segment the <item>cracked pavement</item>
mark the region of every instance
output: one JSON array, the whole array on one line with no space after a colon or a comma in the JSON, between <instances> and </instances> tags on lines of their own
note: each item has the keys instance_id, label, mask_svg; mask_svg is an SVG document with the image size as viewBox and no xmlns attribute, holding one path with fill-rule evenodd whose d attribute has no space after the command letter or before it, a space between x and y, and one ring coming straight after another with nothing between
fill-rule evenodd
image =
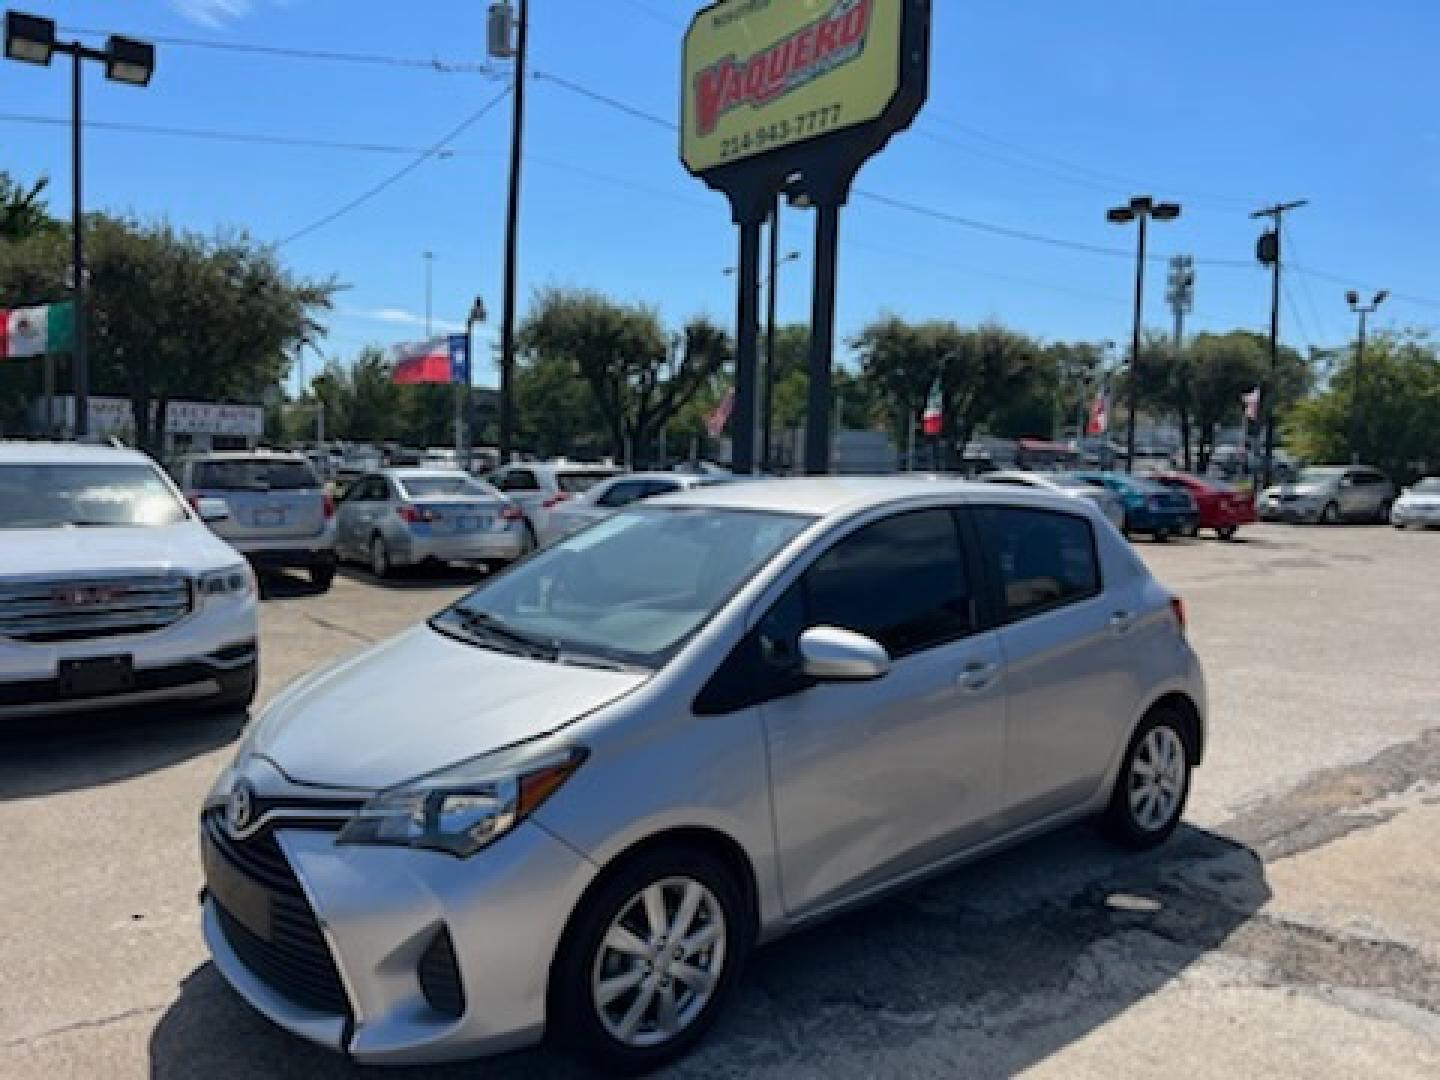
<instances>
[{"instance_id":1,"label":"cracked pavement","mask_svg":"<svg viewBox=\"0 0 1440 1080\"><path fill-rule=\"evenodd\" d=\"M1364 528L1310 529L1257 526L1246 543L1189 542L1138 547L1162 580L1184 595L1211 688L1212 740L1185 825L1166 848L1139 858L1113 849L1081 825L952 873L765 949L754 958L730 1014L697 1053L670 1072L677 1077L1114 1077L1177 1071L1186 1076L1414 1077L1440 1074L1440 787L1440 695L1435 692L1434 657L1440 656L1440 536ZM15 728L0 734L0 1077L75 1077L582 1077L587 1070L543 1049L459 1068L365 1071L280 1033L241 1004L206 963L198 932L194 810L239 730L239 718L196 718L160 723L73 722ZM266 697L300 672L410 624L465 588L464 576L415 578L381 589L358 573L341 576L330 595L312 596L298 583L276 583L262 615Z\"/></svg>"}]
</instances>

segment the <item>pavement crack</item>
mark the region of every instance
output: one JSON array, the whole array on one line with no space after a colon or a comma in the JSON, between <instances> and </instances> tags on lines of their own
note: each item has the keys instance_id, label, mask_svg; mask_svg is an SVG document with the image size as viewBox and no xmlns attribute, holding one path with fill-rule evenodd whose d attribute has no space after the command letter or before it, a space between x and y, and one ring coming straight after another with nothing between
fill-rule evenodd
<instances>
[{"instance_id":1,"label":"pavement crack","mask_svg":"<svg viewBox=\"0 0 1440 1080\"><path fill-rule=\"evenodd\" d=\"M328 630L345 635L366 644L373 644L377 639L372 636L319 616L306 609L300 609L299 614L305 619L315 625Z\"/></svg>"},{"instance_id":2,"label":"pavement crack","mask_svg":"<svg viewBox=\"0 0 1440 1080\"><path fill-rule=\"evenodd\" d=\"M168 1007L168 1003L160 1005L133 1008L95 1019L75 1022L40 1031L36 1033L0 1043L0 1050L18 1048L51 1038L88 1030L98 1029L128 1020L158 1013Z\"/></svg>"}]
</instances>

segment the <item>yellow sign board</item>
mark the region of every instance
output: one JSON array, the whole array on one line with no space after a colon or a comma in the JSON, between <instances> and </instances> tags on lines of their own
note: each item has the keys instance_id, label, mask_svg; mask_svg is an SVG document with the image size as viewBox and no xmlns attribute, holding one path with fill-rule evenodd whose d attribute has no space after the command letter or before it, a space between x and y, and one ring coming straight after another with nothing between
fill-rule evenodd
<instances>
[{"instance_id":1,"label":"yellow sign board","mask_svg":"<svg viewBox=\"0 0 1440 1080\"><path fill-rule=\"evenodd\" d=\"M682 159L690 171L698 174L881 119L900 91L902 80L902 37L906 0L723 0L697 14L685 39L683 64Z\"/></svg>"}]
</instances>

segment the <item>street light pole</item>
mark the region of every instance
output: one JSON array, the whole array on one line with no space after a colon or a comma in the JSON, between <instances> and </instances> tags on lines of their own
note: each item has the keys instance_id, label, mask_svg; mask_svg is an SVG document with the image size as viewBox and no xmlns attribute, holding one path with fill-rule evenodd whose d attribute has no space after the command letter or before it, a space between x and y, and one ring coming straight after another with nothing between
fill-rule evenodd
<instances>
[{"instance_id":1,"label":"street light pole","mask_svg":"<svg viewBox=\"0 0 1440 1080\"><path fill-rule=\"evenodd\" d=\"M767 285L766 357L762 388L761 417L762 421L760 463L760 470L763 474L771 468L772 450L773 404L776 358L775 354L776 342L777 283L780 261L779 251L781 202L778 192L772 202L769 243L769 279Z\"/></svg>"},{"instance_id":2,"label":"street light pole","mask_svg":"<svg viewBox=\"0 0 1440 1080\"><path fill-rule=\"evenodd\" d=\"M1150 218L1160 221L1174 220L1180 216L1181 208L1177 203L1156 203L1150 196L1134 197L1125 205L1114 207L1107 211L1107 221L1120 224L1136 221L1138 225L1138 242L1135 293L1135 306L1132 333L1132 344L1128 385L1127 455L1126 472L1133 474L1136 448L1136 431L1138 407L1138 372L1143 322L1144 274L1147 244L1147 226Z\"/></svg>"},{"instance_id":3,"label":"street light pole","mask_svg":"<svg viewBox=\"0 0 1440 1080\"><path fill-rule=\"evenodd\" d=\"M1370 305L1360 304L1359 292L1352 290L1347 293L1347 300L1351 311L1358 315L1357 349L1355 363L1354 383L1352 389L1350 436L1352 465L1360 465L1360 455L1362 411L1363 372L1367 334L1367 316L1377 311L1379 307L1388 297L1388 291L1382 290L1376 293Z\"/></svg>"},{"instance_id":4,"label":"street light pole","mask_svg":"<svg viewBox=\"0 0 1440 1080\"><path fill-rule=\"evenodd\" d=\"M515 336L518 244L525 101L525 85L529 23L529 0L519 0L514 49L509 48L508 40L502 43L492 23L491 55L514 57L512 96L513 107L505 247L505 261L500 338L499 453L501 465L507 463L513 448L514 430L513 380L515 361ZM492 7L492 21L495 12L501 12L502 32L508 37L508 3Z\"/></svg>"},{"instance_id":5,"label":"street light pole","mask_svg":"<svg viewBox=\"0 0 1440 1080\"><path fill-rule=\"evenodd\" d=\"M103 50L90 48L77 40L60 42L56 37L56 25L53 20L10 10L5 16L5 54L9 59L48 67L55 52L72 57L72 214L73 388L76 440L88 436L89 378L86 299L87 290L83 234L82 140L82 61L91 60L104 63L108 80L135 86L146 86L154 73L154 47L149 43L117 35L110 35Z\"/></svg>"}]
</instances>

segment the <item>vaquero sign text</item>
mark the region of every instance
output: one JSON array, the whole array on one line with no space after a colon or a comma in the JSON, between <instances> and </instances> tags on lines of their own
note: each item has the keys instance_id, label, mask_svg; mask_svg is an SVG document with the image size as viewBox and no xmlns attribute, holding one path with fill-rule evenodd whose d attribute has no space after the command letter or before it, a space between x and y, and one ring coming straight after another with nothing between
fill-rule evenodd
<instances>
[{"instance_id":1,"label":"vaquero sign text","mask_svg":"<svg viewBox=\"0 0 1440 1080\"><path fill-rule=\"evenodd\" d=\"M685 40L682 157L691 172L700 174L822 137L883 121L902 93L907 76L904 52L906 0L724 0L697 15Z\"/></svg>"}]
</instances>

